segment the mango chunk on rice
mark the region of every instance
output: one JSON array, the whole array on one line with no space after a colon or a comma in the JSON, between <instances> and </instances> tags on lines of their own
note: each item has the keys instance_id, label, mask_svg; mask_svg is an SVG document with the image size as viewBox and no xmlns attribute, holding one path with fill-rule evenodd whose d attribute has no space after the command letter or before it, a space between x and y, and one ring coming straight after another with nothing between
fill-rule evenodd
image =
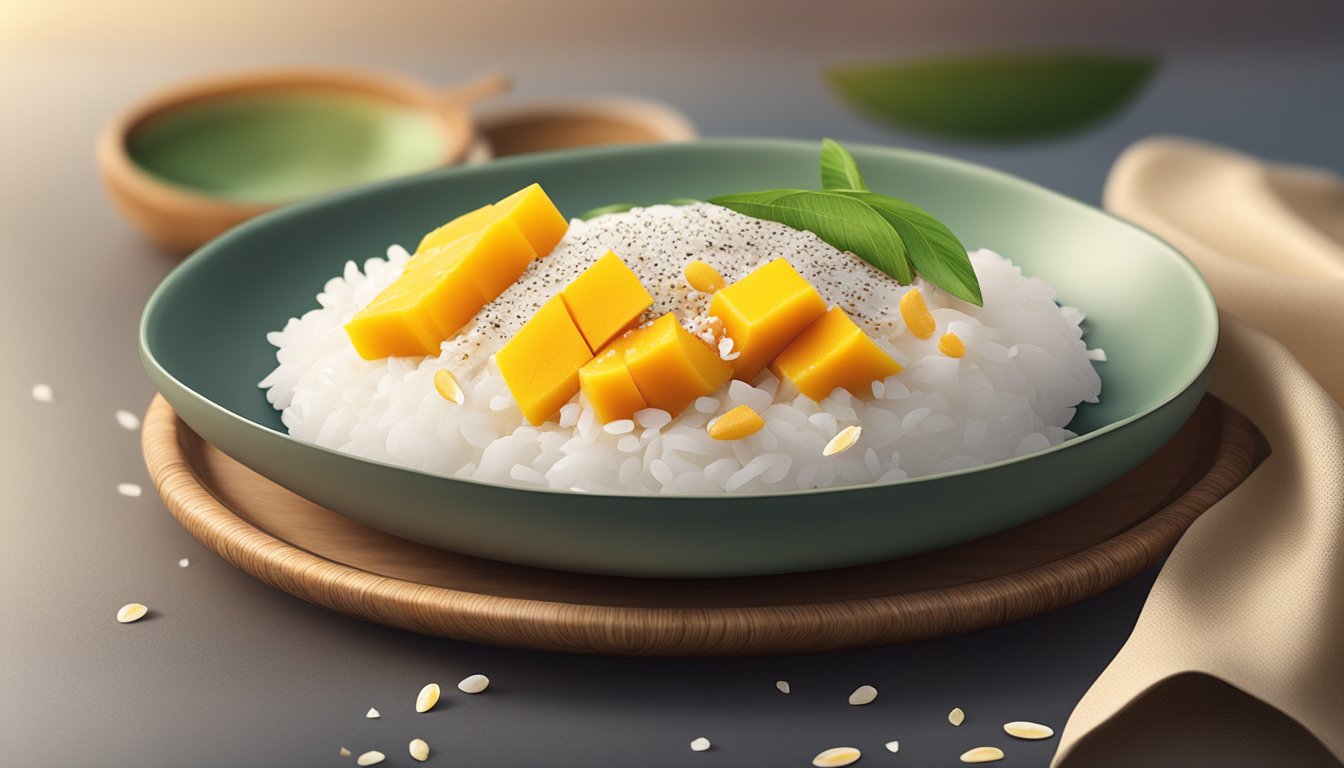
<instances>
[{"instance_id":1,"label":"mango chunk on rice","mask_svg":"<svg viewBox=\"0 0 1344 768\"><path fill-rule=\"evenodd\" d=\"M432 231L423 238L415 253L420 254L445 246L500 219L510 219L526 237L538 259L549 255L568 229L568 222L538 183L534 183L492 205L488 205L463 215Z\"/></svg>"},{"instance_id":2,"label":"mango chunk on rice","mask_svg":"<svg viewBox=\"0 0 1344 768\"><path fill-rule=\"evenodd\" d=\"M709 314L721 320L726 336L733 340L733 351L741 354L730 362L734 377L746 381L751 381L801 332L826 311L826 303L818 292L783 258L777 258L716 293L711 301Z\"/></svg>"},{"instance_id":3,"label":"mango chunk on rice","mask_svg":"<svg viewBox=\"0 0 1344 768\"><path fill-rule=\"evenodd\" d=\"M535 257L534 251L517 226L510 219L499 219L479 230L444 247L411 257L399 278L353 317L346 330L357 352L367 360L395 356L436 354L440 343L454 334L487 303L516 281Z\"/></svg>"},{"instance_id":4,"label":"mango chunk on rice","mask_svg":"<svg viewBox=\"0 0 1344 768\"><path fill-rule=\"evenodd\" d=\"M580 387L601 422L605 423L616 420L632 418L634 413L649 406L625 362L623 339L616 339L579 370Z\"/></svg>"},{"instance_id":5,"label":"mango chunk on rice","mask_svg":"<svg viewBox=\"0 0 1344 768\"><path fill-rule=\"evenodd\" d=\"M482 307L514 283L537 256L549 254L567 231L568 223L538 184L533 184L492 205L487 205L458 217L426 235L397 281L356 314L346 328L355 349L365 359L436 354L440 343L460 330Z\"/></svg>"},{"instance_id":6,"label":"mango chunk on rice","mask_svg":"<svg viewBox=\"0 0 1344 768\"><path fill-rule=\"evenodd\" d=\"M658 408L676 416L698 397L712 394L732 377L732 367L718 356L715 350L681 326L673 314L669 313L658 318L648 325L636 329L620 339L623 349L625 363L637 387L650 407Z\"/></svg>"},{"instance_id":7,"label":"mango chunk on rice","mask_svg":"<svg viewBox=\"0 0 1344 768\"><path fill-rule=\"evenodd\" d=\"M541 424L551 417L579 391L579 370L594 357L560 298L556 296L544 304L530 320L496 354L496 363L523 415L533 425Z\"/></svg>"},{"instance_id":8,"label":"mango chunk on rice","mask_svg":"<svg viewBox=\"0 0 1344 768\"><path fill-rule=\"evenodd\" d=\"M611 250L604 255L561 291L561 296L576 325L591 349L595 352L637 320L653 303L653 299L634 272Z\"/></svg>"},{"instance_id":9,"label":"mango chunk on rice","mask_svg":"<svg viewBox=\"0 0 1344 768\"><path fill-rule=\"evenodd\" d=\"M837 307L828 311L812 323L780 352L771 365L772 370L778 377L791 381L803 394L816 401L822 400L837 388L842 387L857 397L871 393L872 382L899 373L903 368L853 322L843 310Z\"/></svg>"}]
</instances>

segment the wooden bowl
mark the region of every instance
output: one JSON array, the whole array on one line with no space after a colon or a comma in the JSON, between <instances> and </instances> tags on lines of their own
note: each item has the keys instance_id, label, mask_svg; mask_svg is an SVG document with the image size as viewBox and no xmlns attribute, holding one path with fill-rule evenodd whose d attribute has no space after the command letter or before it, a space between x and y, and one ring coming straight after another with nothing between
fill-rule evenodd
<instances>
[{"instance_id":1,"label":"wooden bowl","mask_svg":"<svg viewBox=\"0 0 1344 768\"><path fill-rule=\"evenodd\" d=\"M290 69L237 73L186 82L163 89L111 120L103 130L97 144L97 165L114 204L151 241L169 251L185 254L240 222L292 201L246 202L221 199L207 193L161 180L137 164L128 152L128 139L147 121L181 107L236 95L302 91L347 94L417 110L432 118L443 132L443 153L434 167L490 159L488 144L478 135L468 108L474 100L500 92L509 86L505 76L493 72L449 90L436 89L408 78L331 69Z\"/></svg>"},{"instance_id":2,"label":"wooden bowl","mask_svg":"<svg viewBox=\"0 0 1344 768\"><path fill-rule=\"evenodd\" d=\"M612 144L648 143L688 141L699 137L695 127L681 112L659 102L614 96L572 96L510 105L482 111L478 121L482 133L490 144L496 157L573 147Z\"/></svg>"}]
</instances>

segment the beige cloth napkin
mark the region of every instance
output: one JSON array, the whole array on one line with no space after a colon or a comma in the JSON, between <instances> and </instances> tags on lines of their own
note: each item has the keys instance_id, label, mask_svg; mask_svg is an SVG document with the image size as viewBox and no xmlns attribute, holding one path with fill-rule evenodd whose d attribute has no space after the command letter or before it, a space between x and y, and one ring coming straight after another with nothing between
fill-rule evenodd
<instances>
[{"instance_id":1,"label":"beige cloth napkin","mask_svg":"<svg viewBox=\"0 0 1344 768\"><path fill-rule=\"evenodd\" d=\"M1321 171L1266 165L1238 153L1178 139L1150 139L1128 149L1114 165L1105 192L1105 207L1168 240L1195 263L1213 289L1223 316L1212 391L1252 419L1268 437L1273 453L1242 486L1203 515L1182 538L1162 570L1129 640L1075 709L1064 730L1054 764L1074 768L1106 766L1338 766L1344 763L1344 414L1338 405L1344 398L1344 180Z\"/></svg>"}]
</instances>

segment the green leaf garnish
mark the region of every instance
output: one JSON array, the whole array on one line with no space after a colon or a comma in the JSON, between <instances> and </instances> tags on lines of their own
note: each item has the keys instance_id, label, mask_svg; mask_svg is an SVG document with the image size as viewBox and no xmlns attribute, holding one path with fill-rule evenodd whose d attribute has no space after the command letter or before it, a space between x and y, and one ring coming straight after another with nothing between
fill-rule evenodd
<instances>
[{"instance_id":1,"label":"green leaf garnish","mask_svg":"<svg viewBox=\"0 0 1344 768\"><path fill-rule=\"evenodd\" d=\"M966 249L959 240L944 224L922 209L902 200L869 192L841 192L869 205L885 218L901 239L915 271L929 282L941 288L954 296L977 306L983 306L981 290Z\"/></svg>"},{"instance_id":2,"label":"green leaf garnish","mask_svg":"<svg viewBox=\"0 0 1344 768\"><path fill-rule=\"evenodd\" d=\"M852 155L838 143L828 138L823 138L821 154L821 180L823 189L835 191L848 190L869 191Z\"/></svg>"},{"instance_id":3,"label":"green leaf garnish","mask_svg":"<svg viewBox=\"0 0 1344 768\"><path fill-rule=\"evenodd\" d=\"M821 166L824 191L781 189L715 197L707 201L755 218L778 222L796 229L810 231L829 244L861 258L902 284L909 284L917 273L930 283L967 302L983 306L983 297L966 249L949 228L926 211L906 201L869 191L851 154L837 143L824 139Z\"/></svg>"},{"instance_id":4,"label":"green leaf garnish","mask_svg":"<svg viewBox=\"0 0 1344 768\"><path fill-rule=\"evenodd\" d=\"M888 125L945 137L997 141L1027 140L1071 132L1099 121L1115 112L1138 93L1158 64L1156 58L1127 54L1035 52L921 59L897 64L836 68L826 76L844 100L861 112Z\"/></svg>"},{"instance_id":5,"label":"green leaf garnish","mask_svg":"<svg viewBox=\"0 0 1344 768\"><path fill-rule=\"evenodd\" d=\"M840 192L797 190L786 189L715 197L710 202L752 217L778 222L797 229L813 232L824 241L841 250L854 253L903 284L912 281L913 275L902 240L883 216L869 204Z\"/></svg>"}]
</instances>

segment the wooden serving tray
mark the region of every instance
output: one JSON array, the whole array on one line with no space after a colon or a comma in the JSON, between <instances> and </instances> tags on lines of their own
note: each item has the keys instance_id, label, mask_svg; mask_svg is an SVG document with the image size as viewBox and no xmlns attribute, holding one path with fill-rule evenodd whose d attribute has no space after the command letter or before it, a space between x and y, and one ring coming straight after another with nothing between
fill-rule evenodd
<instances>
[{"instance_id":1,"label":"wooden serving tray","mask_svg":"<svg viewBox=\"0 0 1344 768\"><path fill-rule=\"evenodd\" d=\"M1267 451L1260 433L1248 420L1216 398L1206 397L1187 424L1156 454L1115 483L1072 506L1022 526L958 546L895 561L827 571L732 579L660 580L596 576L523 567L430 548L367 527L303 499L237 463L192 432L161 397L155 397L144 422L142 445L151 477L170 511L193 536L231 563L264 582L317 605L367 621L453 639L522 648L577 653L653 656L747 656L840 650L927 639L1001 625L1068 605L1126 580L1164 556L1199 515L1242 482Z\"/></svg>"}]
</instances>

